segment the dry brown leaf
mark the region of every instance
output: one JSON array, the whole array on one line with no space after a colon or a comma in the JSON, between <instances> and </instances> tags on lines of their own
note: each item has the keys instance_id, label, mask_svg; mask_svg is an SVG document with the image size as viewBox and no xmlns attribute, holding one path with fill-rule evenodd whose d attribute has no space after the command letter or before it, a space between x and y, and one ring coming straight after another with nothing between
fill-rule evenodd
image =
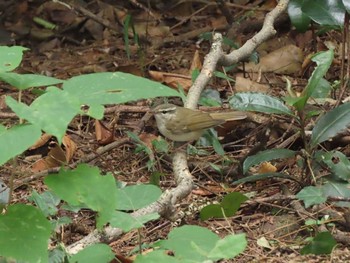
<instances>
[{"instance_id":1,"label":"dry brown leaf","mask_svg":"<svg viewBox=\"0 0 350 263\"><path fill-rule=\"evenodd\" d=\"M189 72L189 74L191 74L193 70L198 69L200 70L202 68L202 64L201 59L199 53L199 52L200 51L196 50L194 55L193 58Z\"/></svg>"},{"instance_id":2,"label":"dry brown leaf","mask_svg":"<svg viewBox=\"0 0 350 263\"><path fill-rule=\"evenodd\" d=\"M48 155L36 161L31 167L32 172L38 172L52 168L58 167L71 161L75 152L77 147L74 141L67 135L65 135L62 140L62 143L65 149L64 151L56 142L49 142L49 150ZM37 141L35 145L30 148L36 149L44 145L49 141L52 136L47 134L43 134L41 138Z\"/></svg>"},{"instance_id":3,"label":"dry brown leaf","mask_svg":"<svg viewBox=\"0 0 350 263\"><path fill-rule=\"evenodd\" d=\"M43 146L44 145L52 138L52 135L45 133L43 134L42 134L40 138L27 150L33 150Z\"/></svg>"},{"instance_id":4,"label":"dry brown leaf","mask_svg":"<svg viewBox=\"0 0 350 263\"><path fill-rule=\"evenodd\" d=\"M76 143L71 139L69 135L65 135L62 140L62 144L64 145L65 149L65 154L66 162L68 163L72 160L73 156L76 151L77 147Z\"/></svg>"},{"instance_id":5,"label":"dry brown leaf","mask_svg":"<svg viewBox=\"0 0 350 263\"><path fill-rule=\"evenodd\" d=\"M223 16L219 16L221 17L211 17L210 20L211 25L214 29L217 28L221 28L223 26L227 25L227 21L225 17Z\"/></svg>"},{"instance_id":6,"label":"dry brown leaf","mask_svg":"<svg viewBox=\"0 0 350 263\"><path fill-rule=\"evenodd\" d=\"M95 120L95 128L96 138L97 142L101 145L105 145L110 143L114 141L115 140L114 133L104 125L101 121L97 120Z\"/></svg>"},{"instance_id":7,"label":"dry brown leaf","mask_svg":"<svg viewBox=\"0 0 350 263\"><path fill-rule=\"evenodd\" d=\"M303 53L301 49L294 45L289 45L274 51L261 58L259 63L257 65L253 62L247 63L244 68L248 71L257 72L261 71L262 72L272 72L280 74L289 74L301 72L301 66L303 59Z\"/></svg>"},{"instance_id":8,"label":"dry brown leaf","mask_svg":"<svg viewBox=\"0 0 350 263\"><path fill-rule=\"evenodd\" d=\"M265 0L263 5L262 6L262 7L267 8L273 9L277 4L277 1L275 0Z\"/></svg>"},{"instance_id":9,"label":"dry brown leaf","mask_svg":"<svg viewBox=\"0 0 350 263\"><path fill-rule=\"evenodd\" d=\"M153 140L157 140L160 138L155 135L150 133L144 133L146 132L139 134L139 138L148 148L152 149L153 147L152 142Z\"/></svg>"},{"instance_id":10,"label":"dry brown leaf","mask_svg":"<svg viewBox=\"0 0 350 263\"><path fill-rule=\"evenodd\" d=\"M56 143L54 143L54 145L50 150L47 156L43 158L40 159L32 165L31 170L34 172L39 172L52 168L58 167L66 163L66 157L64 152L60 146Z\"/></svg>"},{"instance_id":11,"label":"dry brown leaf","mask_svg":"<svg viewBox=\"0 0 350 263\"><path fill-rule=\"evenodd\" d=\"M261 84L246 78L237 75L236 78L236 80L234 88L236 92L254 92L267 93L269 90L269 85L265 84Z\"/></svg>"},{"instance_id":12,"label":"dry brown leaf","mask_svg":"<svg viewBox=\"0 0 350 263\"><path fill-rule=\"evenodd\" d=\"M3 110L7 108L7 105L5 101L6 95L1 95L0 98L0 110Z\"/></svg>"},{"instance_id":13,"label":"dry brown leaf","mask_svg":"<svg viewBox=\"0 0 350 263\"><path fill-rule=\"evenodd\" d=\"M173 88L177 88L179 84L186 91L191 87L192 83L192 79L188 76L163 72L153 71L149 71L149 73L152 79L166 84L167 85Z\"/></svg>"},{"instance_id":14,"label":"dry brown leaf","mask_svg":"<svg viewBox=\"0 0 350 263\"><path fill-rule=\"evenodd\" d=\"M269 162L263 162L260 166L258 170L258 174L271 173L273 173L277 171L277 168Z\"/></svg>"}]
</instances>

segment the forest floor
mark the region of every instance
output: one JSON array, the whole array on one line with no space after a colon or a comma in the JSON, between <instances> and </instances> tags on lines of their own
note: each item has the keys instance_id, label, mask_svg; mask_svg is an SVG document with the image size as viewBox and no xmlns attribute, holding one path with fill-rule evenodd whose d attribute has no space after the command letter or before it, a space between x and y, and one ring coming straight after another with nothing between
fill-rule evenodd
<instances>
[{"instance_id":1,"label":"forest floor","mask_svg":"<svg viewBox=\"0 0 350 263\"><path fill-rule=\"evenodd\" d=\"M46 1L23 1L19 4L9 4L0 25L1 44L25 46L31 49L25 52L23 63L17 72L41 74L62 79L88 73L120 71L160 81L169 86L175 87L180 83L186 92L191 84L191 71L200 65L210 49L210 42L204 38L216 31L230 36L239 47L260 29L267 12L274 7L274 1L261 1L255 0L226 5L232 16L232 27L228 26L227 19L214 2L188 1L172 1L166 5L159 1L153 6L146 8L147 4L140 6L133 5L131 1L85 1L91 3L81 8L91 10L91 16L81 10L69 11L60 4ZM300 185L290 180L275 178L235 185L231 183L244 176L237 171L237 166L261 144L261 149L280 147L295 133L291 121L285 118L255 114L258 116L223 127L218 131L223 140L225 155L220 157L211 147L196 146L197 149L206 150L204 155L194 154L189 156L188 161L196 186L192 193L178 204L177 212L183 215L175 222L164 219L149 223L141 230L143 243L151 243L161 238L165 239L170 230L184 224L204 226L222 237L232 233L246 233L248 243L246 250L231 262L350 262L350 253L347 245L339 244L330 255L300 255L300 250L305 244L305 239L313 235L312 231L298 215L290 199L283 199L282 189L287 187L292 195L301 190ZM231 82L223 78L213 78L208 88L207 98L212 98L214 89L224 101L235 92L261 92L280 98L286 94L284 75L288 77L299 92L306 84L314 66L306 61L309 55L326 49L331 44L339 50L341 34L335 30L316 37L311 30L300 34L291 27L288 17L282 17L276 25L278 35L259 46L259 56L277 52L274 58L261 68L280 64L283 70L254 70L254 63L241 64L227 72L217 69L236 81ZM163 191L174 187L175 182L172 176L171 154L154 153L154 172L147 168L148 155L135 152L136 144L128 141L89 162L98 167L104 173L111 172L117 180L129 184L148 183L156 170L160 175L160 186ZM143 100L125 105L106 105L107 111L101 123L107 127L99 132L114 132L114 141L127 138L126 131L132 131L140 125L140 120L153 104L153 100ZM68 127L68 136L77 146L72 162L83 158L108 142L96 137L96 122L92 118L77 116ZM242 205L237 214L230 218L200 221L199 210L203 205L220 201L224 195L235 191L245 194L251 199ZM33 164L53 152L49 140L45 145L20 157L15 168L12 162L0 167L0 177L6 184L10 174L15 170L21 171L23 177L38 174L43 168ZM58 235L64 244L69 245L90 233L95 227L94 215L89 211L82 211L73 217L73 223L61 230ZM261 168L270 171L283 171L300 179L303 172L296 157L271 163L250 172L259 173ZM13 202L26 202L33 190L40 192L47 190L40 176L15 187ZM140 233L136 230L128 232L110 245L117 254L127 256L138 245ZM130 13L139 38L136 42L129 29L129 43L125 44L122 23ZM159 136L154 121L150 120L144 126L141 136L145 144ZM4 95L18 97L18 91L1 82L0 87L0 111L10 112L4 102ZM325 77L330 82L339 79L339 53L335 52L335 62ZM45 29L31 20L35 15L59 25L59 30L54 31ZM29 104L36 97L31 89L22 93L22 101ZM298 137L284 146L297 151L303 147ZM345 154L349 154L348 146L335 143L329 148L337 148ZM1 116L1 123L11 126L17 119ZM341 213L345 211L330 204L324 206L323 210L332 209ZM324 215L318 211L310 211L316 219ZM309 105L327 110L330 105ZM343 228L334 221L334 228ZM280 195L280 199L268 199ZM171 99L175 104L181 101ZM96 23L96 17L102 19Z\"/></svg>"}]
</instances>

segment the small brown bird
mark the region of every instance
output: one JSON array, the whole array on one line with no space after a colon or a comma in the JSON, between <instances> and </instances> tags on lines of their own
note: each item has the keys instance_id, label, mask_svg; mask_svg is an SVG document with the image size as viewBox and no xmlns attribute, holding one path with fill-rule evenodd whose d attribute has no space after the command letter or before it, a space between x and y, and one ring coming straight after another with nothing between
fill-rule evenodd
<instances>
[{"instance_id":1,"label":"small brown bird","mask_svg":"<svg viewBox=\"0 0 350 263\"><path fill-rule=\"evenodd\" d=\"M239 120L244 119L247 117L246 113L237 111L221 112L214 112L212 113L199 111L177 106L172 104L162 104L153 109L153 111L156 120L157 126L161 134L170 140L182 142L196 140L200 137L205 130L219 125L229 120Z\"/></svg>"}]
</instances>

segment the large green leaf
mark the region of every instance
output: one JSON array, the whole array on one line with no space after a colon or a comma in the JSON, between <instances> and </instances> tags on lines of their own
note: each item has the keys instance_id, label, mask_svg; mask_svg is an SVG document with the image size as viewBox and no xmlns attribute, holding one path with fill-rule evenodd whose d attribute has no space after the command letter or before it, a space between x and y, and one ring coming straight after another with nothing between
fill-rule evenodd
<instances>
[{"instance_id":1,"label":"large green leaf","mask_svg":"<svg viewBox=\"0 0 350 263\"><path fill-rule=\"evenodd\" d=\"M50 223L41 212L41 211L34 207L22 204L9 205L7 212L4 214L0 214L0 256L15 259L19 262L27 262L31 263L44 262L48 262L48 243L51 231L51 227Z\"/></svg>"},{"instance_id":2,"label":"large green leaf","mask_svg":"<svg viewBox=\"0 0 350 263\"><path fill-rule=\"evenodd\" d=\"M121 210L136 210L146 206L158 200L162 192L157 186L153 185L147 185L141 184L143 185L138 185L128 186L124 188L117 189L117 195L118 199L116 200L117 204L116 209Z\"/></svg>"},{"instance_id":3,"label":"large green leaf","mask_svg":"<svg viewBox=\"0 0 350 263\"><path fill-rule=\"evenodd\" d=\"M113 73L107 72L105 73L96 73L74 77L64 82L62 90L55 87L48 87L46 93L35 100L30 106L20 103L9 97L6 98L6 102L11 109L21 118L25 119L41 128L44 131L57 137L58 141L60 142L70 122L74 116L80 113L84 113L98 119L103 118L104 104L112 104L123 103L133 101L140 99L151 98L159 96L179 96L178 92L168 87L156 82L129 74L118 72ZM88 112L81 112L81 105L89 105Z\"/></svg>"},{"instance_id":4,"label":"large green leaf","mask_svg":"<svg viewBox=\"0 0 350 263\"><path fill-rule=\"evenodd\" d=\"M338 151L330 151L332 152L328 152L322 153L320 157L322 162L326 164L331 171L334 179L337 180L349 181L350 177L350 162L347 157L347 156L342 153Z\"/></svg>"},{"instance_id":5,"label":"large green leaf","mask_svg":"<svg viewBox=\"0 0 350 263\"><path fill-rule=\"evenodd\" d=\"M327 199L327 198L324 194L321 188L313 186L309 186L304 188L296 195L298 199L303 200L306 208L307 208L315 204L320 204L324 203Z\"/></svg>"},{"instance_id":6,"label":"large green leaf","mask_svg":"<svg viewBox=\"0 0 350 263\"><path fill-rule=\"evenodd\" d=\"M199 226L189 225L179 227L175 228L168 234L168 239L161 242L160 244L162 248L170 250L174 252L176 258L183 259L193 260L195 262L203 262L206 260L209 253L215 246L218 240L220 240L218 236L209 230L205 228Z\"/></svg>"},{"instance_id":7,"label":"large green leaf","mask_svg":"<svg viewBox=\"0 0 350 263\"><path fill-rule=\"evenodd\" d=\"M231 97L229 101L232 108L245 111L255 111L264 113L281 114L293 115L292 111L288 107L283 104L283 102L278 99L264 94L258 93L238 93Z\"/></svg>"},{"instance_id":8,"label":"large green leaf","mask_svg":"<svg viewBox=\"0 0 350 263\"><path fill-rule=\"evenodd\" d=\"M37 191L33 190L31 196L27 199L30 201L35 202L36 205L46 217L52 216L56 214L58 210L57 207L61 200L55 195L51 192L50 191L46 191L41 194L40 195Z\"/></svg>"},{"instance_id":9,"label":"large green leaf","mask_svg":"<svg viewBox=\"0 0 350 263\"><path fill-rule=\"evenodd\" d=\"M319 82L322 81L324 75L325 75L329 68L333 60L334 56L334 51L332 50L327 50L329 51L320 52L315 55L310 59L315 62L316 62L317 66L313 72L311 76L308 81L308 85L306 87L303 91L302 95L306 95L307 99L313 95L314 94L316 94L316 90L318 87Z\"/></svg>"},{"instance_id":10,"label":"large green leaf","mask_svg":"<svg viewBox=\"0 0 350 263\"><path fill-rule=\"evenodd\" d=\"M1 80L21 90L24 90L33 87L37 87L53 85L58 84L64 82L63 80L58 79L41 75L31 74L21 74L9 72L0 72L0 80Z\"/></svg>"},{"instance_id":11,"label":"large green leaf","mask_svg":"<svg viewBox=\"0 0 350 263\"><path fill-rule=\"evenodd\" d=\"M113 216L109 222L111 226L116 227L121 229L125 232L127 232L133 229L143 227L145 223L149 222L149 221L158 219L160 217L159 214L155 213L148 214L137 217L137 218L130 215L130 214L118 211L115 211Z\"/></svg>"},{"instance_id":12,"label":"large green leaf","mask_svg":"<svg viewBox=\"0 0 350 263\"><path fill-rule=\"evenodd\" d=\"M6 97L6 103L19 117L27 120L31 123L36 125L47 133L51 134L57 137L58 141L60 142L65 133L69 123L72 119L80 110L80 106L76 98L59 89L54 87L50 87L47 92L38 98L29 106L23 103L19 103L11 97Z\"/></svg>"},{"instance_id":13,"label":"large green leaf","mask_svg":"<svg viewBox=\"0 0 350 263\"><path fill-rule=\"evenodd\" d=\"M250 182L255 182L259 180L264 180L270 178L283 178L292 180L296 180L294 178L286 174L282 173L263 173L265 174L260 174L248 176L232 182L233 185L235 185Z\"/></svg>"},{"instance_id":14,"label":"large green leaf","mask_svg":"<svg viewBox=\"0 0 350 263\"><path fill-rule=\"evenodd\" d=\"M299 97L287 97L283 99L288 102L289 105L293 106L301 112L303 110L308 100L312 96L316 98L323 96L329 92L330 87L326 81L323 78L330 66L333 60L334 54L334 50L327 50L329 51L320 52L313 56L311 60L316 62L317 66L313 72L311 76L308 81L308 85L304 89L302 93Z\"/></svg>"},{"instance_id":15,"label":"large green leaf","mask_svg":"<svg viewBox=\"0 0 350 263\"><path fill-rule=\"evenodd\" d=\"M102 176L98 168L96 167L90 167L85 164L81 164L74 170L60 170L59 174L50 175L45 178L45 184L52 189L53 192L71 205L83 205L99 213L99 217L97 221L97 226L101 227L112 218L116 205L117 196L115 178L110 174Z\"/></svg>"},{"instance_id":16,"label":"large green leaf","mask_svg":"<svg viewBox=\"0 0 350 263\"><path fill-rule=\"evenodd\" d=\"M348 0L342 0L342 2L344 6L348 13L349 12L350 14L350 1Z\"/></svg>"},{"instance_id":17,"label":"large green leaf","mask_svg":"<svg viewBox=\"0 0 350 263\"><path fill-rule=\"evenodd\" d=\"M322 190L325 196L328 197L341 197L350 198L350 187L349 183L346 183L337 181L330 179L323 185L322 186ZM336 202L337 207L338 206L345 207L350 207L350 203L348 202Z\"/></svg>"},{"instance_id":18,"label":"large green leaf","mask_svg":"<svg viewBox=\"0 0 350 263\"><path fill-rule=\"evenodd\" d=\"M346 103L328 112L323 116L319 120L316 124L312 132L311 141L311 146L315 147L317 144L321 143L326 140L333 137L340 132L347 128L350 124L350 103Z\"/></svg>"},{"instance_id":19,"label":"large green leaf","mask_svg":"<svg viewBox=\"0 0 350 263\"><path fill-rule=\"evenodd\" d=\"M36 141L41 135L41 130L36 126L28 124L24 125L17 125L9 129L6 128L0 124L0 148L3 150L0 150L0 166L6 162L10 159L23 152L36 142Z\"/></svg>"},{"instance_id":20,"label":"large green leaf","mask_svg":"<svg viewBox=\"0 0 350 263\"><path fill-rule=\"evenodd\" d=\"M201 220L206 220L210 218L221 218L230 217L234 215L238 210L241 204L248 199L246 196L238 192L234 192L227 194L219 204L212 204L204 207L200 212L200 216Z\"/></svg>"},{"instance_id":21,"label":"large green leaf","mask_svg":"<svg viewBox=\"0 0 350 263\"><path fill-rule=\"evenodd\" d=\"M89 246L70 257L68 261L71 263L91 263L95 262L104 263L110 263L115 256L111 249L108 245L104 244L95 244L90 246Z\"/></svg>"},{"instance_id":22,"label":"large green leaf","mask_svg":"<svg viewBox=\"0 0 350 263\"><path fill-rule=\"evenodd\" d=\"M243 173L247 172L249 168L260 163L272 160L277 159L289 158L295 156L296 152L293 151L288 149L271 149L263 151L262 151L252 156L247 157L243 164Z\"/></svg>"},{"instance_id":23,"label":"large green leaf","mask_svg":"<svg viewBox=\"0 0 350 263\"><path fill-rule=\"evenodd\" d=\"M305 1L303 0L292 0L289 2L288 9L288 13L292 23L296 28L298 31L305 32L308 28L311 19L301 10L302 6Z\"/></svg>"},{"instance_id":24,"label":"large green leaf","mask_svg":"<svg viewBox=\"0 0 350 263\"><path fill-rule=\"evenodd\" d=\"M208 258L215 260L222 259L229 259L233 258L244 251L247 245L247 241L245 235L246 234L238 234L234 235L228 235L224 238L218 241L215 246L209 253Z\"/></svg>"},{"instance_id":25,"label":"large green leaf","mask_svg":"<svg viewBox=\"0 0 350 263\"><path fill-rule=\"evenodd\" d=\"M14 46L10 47L4 46L0 46L0 72L4 72L11 71L18 67L22 61L23 53L25 51L29 49L19 46Z\"/></svg>"},{"instance_id":26,"label":"large green leaf","mask_svg":"<svg viewBox=\"0 0 350 263\"><path fill-rule=\"evenodd\" d=\"M79 105L113 104L123 103L142 99L166 96L179 96L178 92L157 82L152 81L144 78L121 72L107 72L101 73L88 74L74 77L66 81L63 85L63 89L70 95L79 99Z\"/></svg>"},{"instance_id":27,"label":"large green leaf","mask_svg":"<svg viewBox=\"0 0 350 263\"><path fill-rule=\"evenodd\" d=\"M302 7L302 11L307 15L313 20L321 25L327 25L342 26L344 25L345 9L342 1L336 0L308 0L303 3Z\"/></svg>"},{"instance_id":28,"label":"large green leaf","mask_svg":"<svg viewBox=\"0 0 350 263\"><path fill-rule=\"evenodd\" d=\"M134 263L153 263L157 262L176 263L188 263L184 260L178 259L177 258L173 256L169 256L165 250L155 250L154 251L150 251L150 252L145 254L141 254L137 255L136 259L135 259Z\"/></svg>"},{"instance_id":29,"label":"large green leaf","mask_svg":"<svg viewBox=\"0 0 350 263\"><path fill-rule=\"evenodd\" d=\"M337 243L333 237L329 232L321 232L316 235L316 236L312 241L301 250L301 254L314 254L318 255L323 254L330 254Z\"/></svg>"}]
</instances>

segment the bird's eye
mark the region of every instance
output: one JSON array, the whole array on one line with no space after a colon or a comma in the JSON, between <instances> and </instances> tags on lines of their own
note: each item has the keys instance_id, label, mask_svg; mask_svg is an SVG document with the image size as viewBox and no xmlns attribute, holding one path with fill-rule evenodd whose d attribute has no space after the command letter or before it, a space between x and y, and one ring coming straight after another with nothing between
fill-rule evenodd
<instances>
[{"instance_id":1,"label":"bird's eye","mask_svg":"<svg viewBox=\"0 0 350 263\"><path fill-rule=\"evenodd\" d=\"M169 113L167 112L169 111L164 110L160 113L165 114Z\"/></svg>"}]
</instances>

